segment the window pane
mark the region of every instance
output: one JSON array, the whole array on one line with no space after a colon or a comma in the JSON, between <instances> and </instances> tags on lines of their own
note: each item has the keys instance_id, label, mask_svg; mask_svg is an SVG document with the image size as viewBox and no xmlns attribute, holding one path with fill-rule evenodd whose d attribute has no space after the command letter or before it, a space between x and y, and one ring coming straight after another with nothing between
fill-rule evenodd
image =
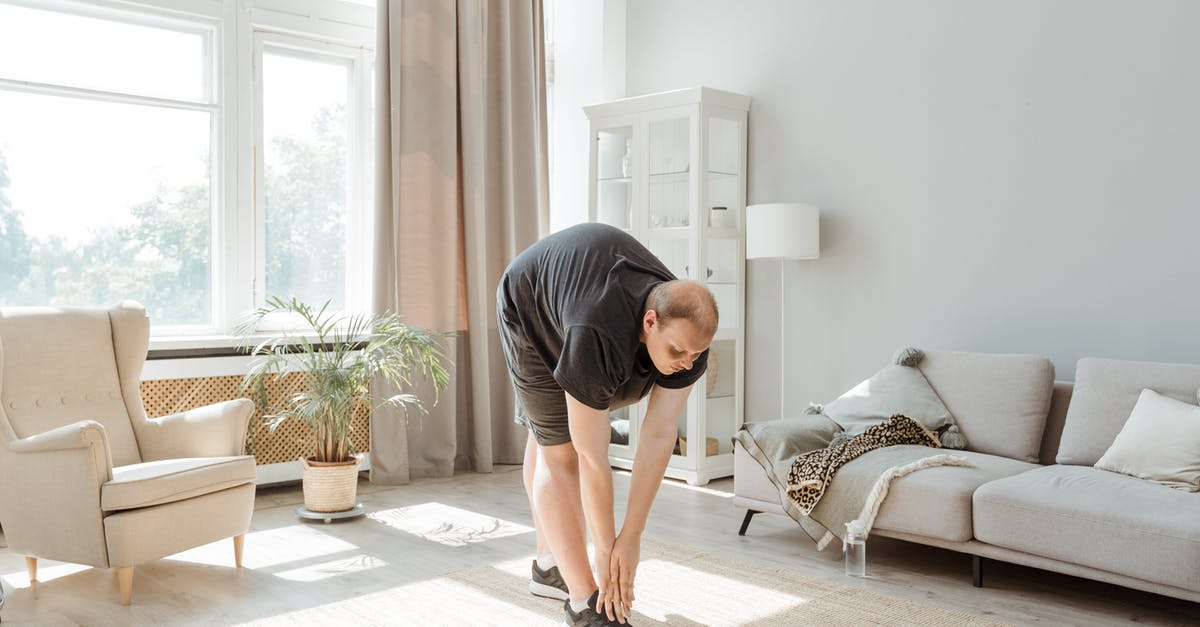
<instances>
[{"instance_id":1,"label":"window pane","mask_svg":"<svg viewBox=\"0 0 1200 627\"><path fill-rule=\"evenodd\" d=\"M349 61L268 52L263 54L263 119L265 179L265 266L266 294L299 298L316 306L328 300L335 309L345 308L347 183L348 165L348 129L346 114L351 75Z\"/></svg>"},{"instance_id":2,"label":"window pane","mask_svg":"<svg viewBox=\"0 0 1200 627\"><path fill-rule=\"evenodd\" d=\"M206 50L210 36L206 33L180 31L4 4L0 4L0 77L149 96L206 101Z\"/></svg>"},{"instance_id":3,"label":"window pane","mask_svg":"<svg viewBox=\"0 0 1200 627\"><path fill-rule=\"evenodd\" d=\"M111 306L124 299L134 299L146 305L153 324L211 324L210 233L210 113L197 112L4 91L0 89L0 305L38 305Z\"/></svg>"}]
</instances>

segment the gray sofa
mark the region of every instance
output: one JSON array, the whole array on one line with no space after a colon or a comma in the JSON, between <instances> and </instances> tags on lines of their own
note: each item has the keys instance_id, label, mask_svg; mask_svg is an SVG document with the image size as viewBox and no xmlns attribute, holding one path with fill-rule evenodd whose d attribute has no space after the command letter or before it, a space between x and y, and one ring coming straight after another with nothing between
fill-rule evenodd
<instances>
[{"instance_id":1,"label":"gray sofa","mask_svg":"<svg viewBox=\"0 0 1200 627\"><path fill-rule=\"evenodd\" d=\"M1120 431L1144 388L1194 404L1200 381L1200 366L1086 358L1079 360L1074 384L1054 381L1053 366L1045 357L927 351L919 367L955 418L968 442L967 451L949 451L970 460L976 467L932 467L894 480L871 533L974 555L973 584L981 587L983 557L1020 564L1200 602L1200 495L1093 467ZM744 533L757 512L784 513L778 481L739 441L735 444L734 505L747 509L740 532ZM817 415L796 420L824 419Z\"/></svg>"}]
</instances>

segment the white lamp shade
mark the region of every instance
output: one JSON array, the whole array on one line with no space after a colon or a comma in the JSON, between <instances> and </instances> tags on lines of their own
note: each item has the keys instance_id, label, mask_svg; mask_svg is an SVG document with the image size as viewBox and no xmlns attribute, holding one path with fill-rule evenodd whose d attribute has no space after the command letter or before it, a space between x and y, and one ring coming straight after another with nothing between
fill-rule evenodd
<instances>
[{"instance_id":1,"label":"white lamp shade","mask_svg":"<svg viewBox=\"0 0 1200 627\"><path fill-rule=\"evenodd\" d=\"M768 258L789 259L813 259L819 257L819 208L813 205L804 203L766 203L747 206L746 212L746 256L750 259Z\"/></svg>"}]
</instances>

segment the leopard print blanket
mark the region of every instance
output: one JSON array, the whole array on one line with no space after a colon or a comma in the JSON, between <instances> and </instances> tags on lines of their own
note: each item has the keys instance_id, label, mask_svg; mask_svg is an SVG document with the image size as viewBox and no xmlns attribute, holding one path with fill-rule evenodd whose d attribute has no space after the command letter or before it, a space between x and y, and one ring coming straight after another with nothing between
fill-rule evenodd
<instances>
[{"instance_id":1,"label":"leopard print blanket","mask_svg":"<svg viewBox=\"0 0 1200 627\"><path fill-rule=\"evenodd\" d=\"M798 456L792 464L788 474L787 495L806 516L810 514L824 494L835 473L845 464L870 451L888 446L909 444L941 448L941 444L937 436L920 422L901 414L896 414L884 422L867 428L863 433L836 444Z\"/></svg>"}]
</instances>

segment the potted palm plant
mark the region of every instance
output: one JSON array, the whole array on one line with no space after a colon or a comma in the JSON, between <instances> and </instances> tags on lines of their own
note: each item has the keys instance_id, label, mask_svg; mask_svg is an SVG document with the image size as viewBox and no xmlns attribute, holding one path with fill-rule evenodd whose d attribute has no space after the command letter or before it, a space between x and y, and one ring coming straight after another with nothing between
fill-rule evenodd
<instances>
[{"instance_id":1,"label":"potted palm plant","mask_svg":"<svg viewBox=\"0 0 1200 627\"><path fill-rule=\"evenodd\" d=\"M312 512L341 512L355 508L359 457L352 441L354 412L388 405L424 411L421 399L408 392L385 397L374 394L372 383L385 383L397 390L408 390L417 377L431 380L436 394L448 383L449 374L444 362L442 335L404 324L397 314L344 314L328 312L329 301L318 309L296 299L269 298L262 308L254 310L237 329L241 339L258 341L245 349L254 356L241 385L262 413L264 423L273 431L285 421L296 420L308 425L314 441L314 455L300 460L304 466L303 485L305 508ZM264 318L280 313L299 322L299 328L263 336L256 332ZM268 385L283 387L283 394L268 395Z\"/></svg>"}]
</instances>

